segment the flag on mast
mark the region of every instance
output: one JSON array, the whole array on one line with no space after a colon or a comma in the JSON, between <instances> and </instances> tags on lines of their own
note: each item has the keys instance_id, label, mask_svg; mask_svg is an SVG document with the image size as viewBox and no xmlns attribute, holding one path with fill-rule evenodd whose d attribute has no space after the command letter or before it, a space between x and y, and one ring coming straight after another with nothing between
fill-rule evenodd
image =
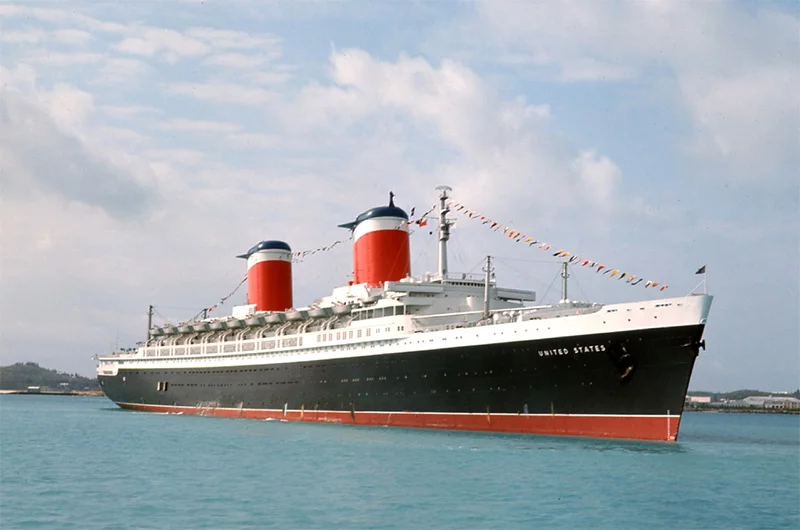
<instances>
[{"instance_id":1,"label":"flag on mast","mask_svg":"<svg viewBox=\"0 0 800 530\"><path fill-rule=\"evenodd\" d=\"M704 265L698 269L695 274L705 274L706 272L706 265Z\"/></svg>"}]
</instances>

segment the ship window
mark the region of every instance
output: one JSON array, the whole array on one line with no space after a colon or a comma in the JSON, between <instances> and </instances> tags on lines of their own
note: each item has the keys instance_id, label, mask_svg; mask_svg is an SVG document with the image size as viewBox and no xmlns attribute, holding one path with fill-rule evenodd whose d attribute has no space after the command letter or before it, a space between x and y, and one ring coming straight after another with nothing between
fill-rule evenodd
<instances>
[{"instance_id":1,"label":"ship window","mask_svg":"<svg viewBox=\"0 0 800 530\"><path fill-rule=\"evenodd\" d=\"M349 336L348 338L352 339L353 337L353 330L350 330L349 332Z\"/></svg>"},{"instance_id":2,"label":"ship window","mask_svg":"<svg viewBox=\"0 0 800 530\"><path fill-rule=\"evenodd\" d=\"M360 329L358 330L357 331L357 338L361 338L362 336L362 330Z\"/></svg>"}]
</instances>

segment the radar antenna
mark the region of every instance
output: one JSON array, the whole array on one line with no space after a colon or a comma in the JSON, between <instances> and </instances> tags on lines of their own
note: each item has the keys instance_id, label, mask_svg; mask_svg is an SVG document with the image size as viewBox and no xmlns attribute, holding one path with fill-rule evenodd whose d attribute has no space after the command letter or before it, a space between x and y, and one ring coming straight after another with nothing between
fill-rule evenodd
<instances>
[{"instance_id":1,"label":"radar antenna","mask_svg":"<svg viewBox=\"0 0 800 530\"><path fill-rule=\"evenodd\" d=\"M444 281L448 272L447 253L447 242L450 236L450 228L453 224L452 220L447 219L447 214L450 211L446 201L449 197L448 193L453 189L445 185L434 188L440 191L439 200L440 200L439 211L439 224L438 235L439 243L438 266L438 273L440 281Z\"/></svg>"}]
</instances>

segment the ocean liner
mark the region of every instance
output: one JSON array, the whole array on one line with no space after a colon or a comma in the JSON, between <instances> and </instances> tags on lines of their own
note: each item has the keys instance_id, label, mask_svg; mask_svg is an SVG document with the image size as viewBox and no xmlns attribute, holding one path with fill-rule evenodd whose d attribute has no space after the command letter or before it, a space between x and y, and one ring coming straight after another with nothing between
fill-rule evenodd
<instances>
[{"instance_id":1,"label":"ocean liner","mask_svg":"<svg viewBox=\"0 0 800 530\"><path fill-rule=\"evenodd\" d=\"M607 305L569 300L567 289L568 265L563 262L561 302L537 306L535 292L498 285L488 256L483 274L454 274L449 271L447 248L451 228L449 187L438 187L438 272L413 277L410 270L409 215L393 203L367 210L342 227L352 232L353 279L307 307L294 307L292 297L292 251L287 242L264 240L239 257L247 260L247 305L235 307L229 317L199 319L175 325L149 326L148 337L139 348L98 357L97 374L104 393L121 408L143 411L376 426L406 427L676 441L685 397L712 300L707 294Z\"/></svg>"}]
</instances>

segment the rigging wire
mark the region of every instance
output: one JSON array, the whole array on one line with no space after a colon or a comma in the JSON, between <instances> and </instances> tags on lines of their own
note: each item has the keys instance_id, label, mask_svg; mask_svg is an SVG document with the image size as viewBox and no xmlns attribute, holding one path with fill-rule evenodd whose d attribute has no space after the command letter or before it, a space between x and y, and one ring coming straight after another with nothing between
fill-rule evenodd
<instances>
[{"instance_id":1,"label":"rigging wire","mask_svg":"<svg viewBox=\"0 0 800 530\"><path fill-rule=\"evenodd\" d=\"M500 259L504 261L513 261L533 263L544 263L551 264L555 263L550 259L544 260L534 260L517 258L501 257L497 257L497 259Z\"/></svg>"},{"instance_id":2,"label":"rigging wire","mask_svg":"<svg viewBox=\"0 0 800 530\"><path fill-rule=\"evenodd\" d=\"M496 263L500 264L504 267L515 272L527 281L531 280L535 283L537 283L541 286L546 286L547 284L529 272L524 272L505 262L508 261L529 261L527 260L520 260L512 258L495 257ZM545 263L549 265L554 265L553 261L536 260L535 263Z\"/></svg>"},{"instance_id":3,"label":"rigging wire","mask_svg":"<svg viewBox=\"0 0 800 530\"><path fill-rule=\"evenodd\" d=\"M157 308L169 310L180 310L191 311L195 310L195 307L183 307L173 306L157 305L153 305L154 310Z\"/></svg>"},{"instance_id":4,"label":"rigging wire","mask_svg":"<svg viewBox=\"0 0 800 530\"><path fill-rule=\"evenodd\" d=\"M161 318L163 321L168 322L169 320L162 314L156 309L156 306L153 306L153 313Z\"/></svg>"},{"instance_id":5,"label":"rigging wire","mask_svg":"<svg viewBox=\"0 0 800 530\"><path fill-rule=\"evenodd\" d=\"M416 263L418 264L422 262L424 258L427 258L431 248L432 243L437 239L433 237L433 231L428 230L422 227L418 230L416 230L412 233L427 232L427 237L423 238L424 243L421 247L421 250L417 254L412 263ZM422 268L425 269L424 265Z\"/></svg>"},{"instance_id":6,"label":"rigging wire","mask_svg":"<svg viewBox=\"0 0 800 530\"><path fill-rule=\"evenodd\" d=\"M578 287L578 291L582 294L584 302L585 301L591 301L584 290L583 289L577 278L577 276L573 275L569 276L572 278L574 277L574 282L577 286ZM572 282L569 283L572 284Z\"/></svg>"},{"instance_id":7,"label":"rigging wire","mask_svg":"<svg viewBox=\"0 0 800 530\"><path fill-rule=\"evenodd\" d=\"M554 283L559 279L560 275L560 271L559 271L554 275L553 279L544 294L543 296L542 294L541 300L544 301L552 288Z\"/></svg>"}]
</instances>

